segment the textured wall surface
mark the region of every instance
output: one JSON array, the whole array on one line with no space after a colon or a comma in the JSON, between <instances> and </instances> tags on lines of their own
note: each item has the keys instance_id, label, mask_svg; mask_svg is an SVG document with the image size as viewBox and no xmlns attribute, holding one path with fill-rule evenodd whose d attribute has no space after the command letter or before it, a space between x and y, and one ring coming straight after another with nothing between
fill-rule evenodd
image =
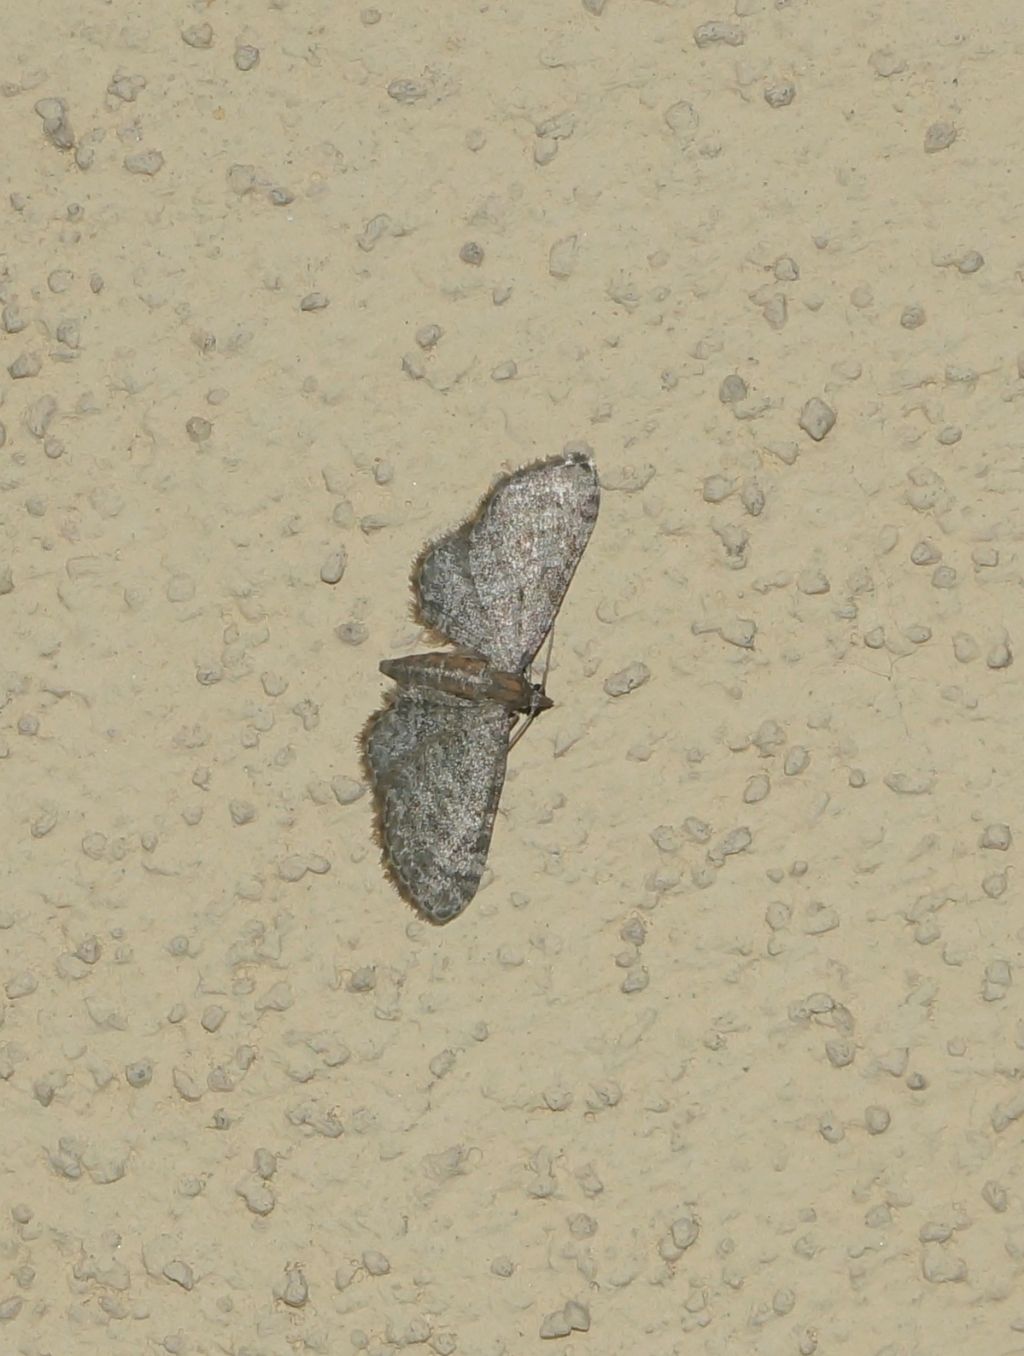
<instances>
[{"instance_id":1,"label":"textured wall surface","mask_svg":"<svg viewBox=\"0 0 1024 1356\"><path fill-rule=\"evenodd\" d=\"M679 1356L1010 1356L1024 1350L1024 1015L1021 1004L1020 822L1024 356L1019 4L799 0L542 0L147 4L8 0L0 67L0 1350L22 1356L386 1356L398 1352ZM513 752L484 889L444 930L417 919L382 875L357 739L386 686L377 661L423 646L409 611L408 568L424 541L457 525L499 473L581 439L592 445L604 488L600 520L556 626L547 711Z\"/></svg>"}]
</instances>

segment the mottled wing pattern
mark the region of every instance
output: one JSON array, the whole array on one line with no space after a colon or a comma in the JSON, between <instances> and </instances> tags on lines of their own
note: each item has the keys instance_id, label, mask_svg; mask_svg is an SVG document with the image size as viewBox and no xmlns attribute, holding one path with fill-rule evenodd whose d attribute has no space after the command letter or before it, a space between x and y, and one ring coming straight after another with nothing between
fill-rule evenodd
<instances>
[{"instance_id":1,"label":"mottled wing pattern","mask_svg":"<svg viewBox=\"0 0 1024 1356\"><path fill-rule=\"evenodd\" d=\"M592 531L598 513L599 495L596 471L588 453L571 452L512 474L497 484L474 520L438 542L422 559L417 581L422 619L449 638L482 654L497 668L516 673L524 672L550 629Z\"/></svg>"},{"instance_id":2,"label":"mottled wing pattern","mask_svg":"<svg viewBox=\"0 0 1024 1356\"><path fill-rule=\"evenodd\" d=\"M403 766L412 756L418 746L437 728L431 706L420 698L420 694L404 686L394 692L389 703L372 717L365 735L366 758L374 788L387 786Z\"/></svg>"},{"instance_id":3,"label":"mottled wing pattern","mask_svg":"<svg viewBox=\"0 0 1024 1356\"><path fill-rule=\"evenodd\" d=\"M514 474L497 488L471 535L469 550L471 572L486 615L490 617L495 639L493 653L486 654L494 666L521 673L533 658L550 629L591 534L598 513L599 494L595 469L588 455L572 454Z\"/></svg>"},{"instance_id":4,"label":"mottled wing pattern","mask_svg":"<svg viewBox=\"0 0 1024 1356\"><path fill-rule=\"evenodd\" d=\"M369 731L366 751L380 814L380 831L385 862L405 896L434 921L444 923L461 913L476 894L485 865L505 775L510 724L509 710L496 703L465 700L442 691L415 687L398 689L393 703L378 716Z\"/></svg>"},{"instance_id":5,"label":"mottled wing pattern","mask_svg":"<svg viewBox=\"0 0 1024 1356\"><path fill-rule=\"evenodd\" d=\"M475 586L469 564L469 546L472 524L466 524L429 547L422 557L414 581L414 588L417 596L419 615L426 624L454 643L487 656L494 640L493 630Z\"/></svg>"}]
</instances>

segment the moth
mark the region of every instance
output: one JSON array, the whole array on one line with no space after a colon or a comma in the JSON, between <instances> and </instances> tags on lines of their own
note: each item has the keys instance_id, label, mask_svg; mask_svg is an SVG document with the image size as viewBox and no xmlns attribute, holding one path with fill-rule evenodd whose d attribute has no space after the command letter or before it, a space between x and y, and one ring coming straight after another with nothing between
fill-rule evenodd
<instances>
[{"instance_id":1,"label":"moth","mask_svg":"<svg viewBox=\"0 0 1024 1356\"><path fill-rule=\"evenodd\" d=\"M469 521L424 549L413 571L417 619L456 648L381 661L380 670L397 684L384 707L371 718L364 736L364 756L375 799L384 865L402 895L432 921L444 924L461 914L477 893L486 862L505 776L511 730L520 716L531 717L553 705L541 686L529 681L531 666L552 625L593 530L601 497L591 449L575 444L557 456L499 478Z\"/></svg>"}]
</instances>

